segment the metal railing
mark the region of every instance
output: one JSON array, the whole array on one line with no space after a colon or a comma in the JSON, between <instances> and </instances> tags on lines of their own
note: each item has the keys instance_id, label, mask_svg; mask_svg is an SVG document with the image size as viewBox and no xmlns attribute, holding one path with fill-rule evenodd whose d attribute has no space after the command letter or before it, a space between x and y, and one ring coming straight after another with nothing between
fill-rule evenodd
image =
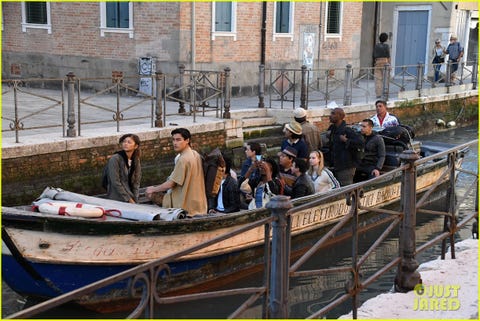
<instances>
[{"instance_id":1,"label":"metal railing","mask_svg":"<svg viewBox=\"0 0 480 321\"><path fill-rule=\"evenodd\" d=\"M115 122L118 133L122 124L135 125L149 121L152 127L163 127L167 116L179 115L184 116L192 115L194 123L198 114L205 116L206 112L213 110L216 118L230 118L230 68L220 71L203 71L185 70L184 66L180 66L178 74L167 74L159 73L149 76L141 75L126 77L122 72L114 71L111 77L99 78L78 78L72 73L67 74L65 78L53 79L2 79L3 88L2 95L2 132L6 133L14 131L15 135L15 142L19 144L19 136L21 131L44 129L46 134L50 128L61 127L63 137L74 137L82 134L82 129L91 125ZM59 87L59 98L54 90L49 96L38 93L38 88ZM137 85L143 80L151 83L151 92L142 92ZM186 112L185 105L190 105L190 111ZM173 110L178 106L178 111Z\"/></svg>"},{"instance_id":2,"label":"metal railing","mask_svg":"<svg viewBox=\"0 0 480 321\"><path fill-rule=\"evenodd\" d=\"M260 67L260 81L259 88L265 88L259 91L259 100L264 101L265 95L270 99L267 105L270 109L275 106L283 109L287 103L292 103L293 108L298 107L295 103L299 102L299 107L308 108L309 103L320 102L325 105L334 104L348 106L355 102L360 103L368 103L378 98L375 92L375 83L380 80L382 89L381 97L387 100L397 97L404 91L418 91L418 98L424 94L422 90L430 88L437 88L443 85L447 89L455 85L471 84L472 89L476 89L478 80L478 61L476 57L474 61L461 62L456 72L452 74L452 63L449 61L442 64L441 77L436 81L425 74L426 65L421 62L415 65L396 66L393 70L388 64L383 67L383 78L377 78L375 74L375 67L366 67L354 68L350 65L340 68L309 69L305 66L296 69L288 68L270 68ZM265 85L261 83L264 79L268 81ZM434 68L438 65L428 65Z\"/></svg>"},{"instance_id":3,"label":"metal railing","mask_svg":"<svg viewBox=\"0 0 480 321\"><path fill-rule=\"evenodd\" d=\"M369 181L347 186L337 191L320 196L309 202L292 207L292 203L286 196L275 196L266 206L271 212L271 216L246 225L233 231L169 256L143 264L71 292L59 296L11 315L6 318L29 318L65 303L76 300L94 291L124 279L131 279L129 290L132 296L141 293L140 302L127 318L137 318L143 314L146 318L154 318L156 305L236 295L249 295L248 299L241 304L228 318L239 318L244 311L259 299L263 299L263 306L262 318L288 318L288 285L291 278L306 276L317 276L335 273L350 273L351 277L345 284L346 293L328 303L307 318L319 318L335 307L351 299L353 318L357 318L358 295L383 274L397 266L396 289L400 291L408 291L413 289L411 285L401 280L419 278L415 255L442 240L442 259L445 255L446 238L450 241L452 258L455 258L455 246L453 237L457 230L477 216L478 212L471 213L458 222L458 213L460 205L470 193L475 193L479 174L457 167L457 159L461 157L464 149L478 143L478 139L437 154L419 159L419 155L412 151L407 151L400 156L404 163L399 168ZM264 225L264 285L256 287L248 287L167 297L157 292L156 287L163 280L159 277L162 271L169 273L169 263L186 255ZM346 204L350 208L347 214L342 217L298 259L290 265L292 238L292 215L301 211L339 198L344 196ZM351 230L352 258L351 267L299 270L319 249L341 229ZM362 281L361 270L362 266L399 223L403 223L399 241L400 254L366 279ZM390 184L391 179L401 175L402 211L381 207L371 207L365 197L370 185L385 182ZM417 248L415 240L415 218L417 213L422 213L445 216L444 230L441 234ZM360 224L359 216L363 212L382 213L386 217L375 224L389 224L376 240L361 256L358 247L358 237L366 228ZM447 165L437 181L416 202L416 177L428 163L432 165ZM436 211L423 209L425 202L442 184L447 184L448 211ZM472 175L474 179L467 194L455 202L455 177L459 172Z\"/></svg>"}]
</instances>

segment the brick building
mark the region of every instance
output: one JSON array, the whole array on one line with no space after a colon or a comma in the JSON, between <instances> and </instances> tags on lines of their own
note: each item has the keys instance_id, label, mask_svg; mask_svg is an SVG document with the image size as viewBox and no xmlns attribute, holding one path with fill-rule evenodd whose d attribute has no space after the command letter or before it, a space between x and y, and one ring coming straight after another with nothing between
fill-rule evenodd
<instances>
[{"instance_id":1,"label":"brick building","mask_svg":"<svg viewBox=\"0 0 480 321\"><path fill-rule=\"evenodd\" d=\"M358 2L24 2L3 2L2 7L2 78L29 77L60 78L71 72L81 78L107 77L114 70L119 70L128 75L137 75L140 57L148 57L141 62L154 62L157 70L167 73L175 73L179 64L184 64L187 69L222 70L228 66L232 71L232 86L239 88L238 92L252 93L258 82L258 68L263 61L266 67L300 68L302 64L314 69L322 68L343 67L348 63L357 68L360 63L360 53L363 3Z\"/></svg>"}]
</instances>

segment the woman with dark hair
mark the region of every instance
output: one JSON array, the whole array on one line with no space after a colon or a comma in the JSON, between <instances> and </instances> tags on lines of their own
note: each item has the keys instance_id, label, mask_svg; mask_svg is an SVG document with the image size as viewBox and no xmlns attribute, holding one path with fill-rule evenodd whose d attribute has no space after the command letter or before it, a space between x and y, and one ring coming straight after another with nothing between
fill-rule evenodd
<instances>
[{"instance_id":1,"label":"woman with dark hair","mask_svg":"<svg viewBox=\"0 0 480 321\"><path fill-rule=\"evenodd\" d=\"M388 35L385 33L381 33L379 36L379 40L380 42L376 44L374 48L373 55L375 70L374 68L375 86L376 98L381 98L383 93L383 82L385 65L390 63L390 50L389 45L385 43L388 39Z\"/></svg>"},{"instance_id":2,"label":"woman with dark hair","mask_svg":"<svg viewBox=\"0 0 480 321\"><path fill-rule=\"evenodd\" d=\"M122 150L115 152L108 162L106 167L107 189L107 197L110 199L132 203L137 203L138 201L141 176L140 151L139 148L140 144L140 140L138 136L134 134L124 134L119 140Z\"/></svg>"},{"instance_id":3,"label":"woman with dark hair","mask_svg":"<svg viewBox=\"0 0 480 321\"><path fill-rule=\"evenodd\" d=\"M276 195L283 194L283 186L281 181L279 177L279 169L277 164L273 158L267 158L262 161L257 163L260 173L260 177L257 179L250 180L249 183L253 192L252 199L249 205L249 209L259 208L264 207L266 202L267 202L271 196Z\"/></svg>"}]
</instances>

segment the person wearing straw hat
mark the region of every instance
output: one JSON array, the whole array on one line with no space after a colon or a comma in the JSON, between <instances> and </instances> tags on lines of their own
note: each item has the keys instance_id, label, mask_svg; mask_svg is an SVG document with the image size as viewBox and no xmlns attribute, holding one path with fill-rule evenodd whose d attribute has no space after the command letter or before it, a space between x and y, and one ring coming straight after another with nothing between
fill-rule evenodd
<instances>
[{"instance_id":1,"label":"person wearing straw hat","mask_svg":"<svg viewBox=\"0 0 480 321\"><path fill-rule=\"evenodd\" d=\"M296 157L306 159L308 159L308 148L306 143L302 135L302 125L295 121L285 124L284 131L285 138L280 146L282 151L289 146L294 148L297 152Z\"/></svg>"}]
</instances>

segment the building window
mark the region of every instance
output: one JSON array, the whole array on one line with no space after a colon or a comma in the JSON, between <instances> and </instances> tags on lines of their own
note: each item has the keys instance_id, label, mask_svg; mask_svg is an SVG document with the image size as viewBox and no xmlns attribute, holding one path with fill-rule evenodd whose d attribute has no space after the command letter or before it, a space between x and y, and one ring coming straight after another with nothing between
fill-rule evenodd
<instances>
[{"instance_id":1,"label":"building window","mask_svg":"<svg viewBox=\"0 0 480 321\"><path fill-rule=\"evenodd\" d=\"M215 40L215 37L220 36L226 36L233 37L236 41L236 14L237 2L212 2L212 40ZM194 2L191 4L194 5Z\"/></svg>"},{"instance_id":2,"label":"building window","mask_svg":"<svg viewBox=\"0 0 480 321\"><path fill-rule=\"evenodd\" d=\"M22 2L22 31L26 32L28 28L37 29L46 29L50 35L51 31L50 8L50 2Z\"/></svg>"},{"instance_id":3,"label":"building window","mask_svg":"<svg viewBox=\"0 0 480 321\"><path fill-rule=\"evenodd\" d=\"M101 36L104 37L106 33L128 33L130 38L133 38L133 6L132 2L100 2L101 27L100 28L101 32Z\"/></svg>"},{"instance_id":4,"label":"building window","mask_svg":"<svg viewBox=\"0 0 480 321\"><path fill-rule=\"evenodd\" d=\"M293 42L293 32L294 2L275 2L274 13L274 42L277 37L290 37Z\"/></svg>"},{"instance_id":5,"label":"building window","mask_svg":"<svg viewBox=\"0 0 480 321\"><path fill-rule=\"evenodd\" d=\"M342 18L342 2L327 2L326 19L326 36L341 36Z\"/></svg>"}]
</instances>

